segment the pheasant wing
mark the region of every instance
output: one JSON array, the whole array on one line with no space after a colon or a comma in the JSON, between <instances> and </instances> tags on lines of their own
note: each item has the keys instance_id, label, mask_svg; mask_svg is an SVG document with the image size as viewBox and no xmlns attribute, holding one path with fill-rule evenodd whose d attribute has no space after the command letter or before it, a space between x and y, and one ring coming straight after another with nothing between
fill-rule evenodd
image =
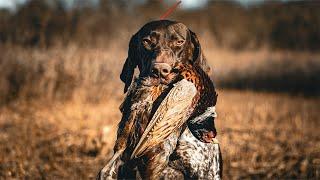
<instances>
[{"instance_id":1,"label":"pheasant wing","mask_svg":"<svg viewBox=\"0 0 320 180\"><path fill-rule=\"evenodd\" d=\"M191 111L192 103L193 99L196 95L197 91L193 83L187 81L183 79L177 83L173 87L157 109L151 120L146 128L133 152L130 158L135 158L140 156L152 148L156 145L163 141L174 131L185 123L189 116Z\"/></svg>"}]
</instances>

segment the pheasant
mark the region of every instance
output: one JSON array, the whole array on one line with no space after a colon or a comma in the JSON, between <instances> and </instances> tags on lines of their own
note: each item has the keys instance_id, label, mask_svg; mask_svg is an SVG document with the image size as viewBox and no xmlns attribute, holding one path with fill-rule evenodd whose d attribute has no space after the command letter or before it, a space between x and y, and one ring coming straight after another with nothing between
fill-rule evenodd
<instances>
[{"instance_id":1,"label":"pheasant","mask_svg":"<svg viewBox=\"0 0 320 180\"><path fill-rule=\"evenodd\" d=\"M210 174L216 177L221 175L221 159L219 147L212 145L215 141L216 131L214 124L214 118L216 117L215 108L217 96L213 83L208 75L198 65L184 64L181 63L176 65L172 72L174 79L167 84L154 83L158 81L152 77L136 79L132 84L123 103L120 108L123 115L118 127L117 139L114 149L114 155L108 164L101 172L101 178L107 177L118 178L135 178L139 176L143 178L157 179L160 177L180 177L199 178ZM208 150L213 150L219 154L211 161L216 161L217 167L213 168L200 166L201 162L194 162L196 167L190 163L190 157L184 157L185 152L189 146L184 143L191 140L199 144ZM168 102L168 97L181 96L181 92L174 94L174 90L178 92L181 91L188 91L184 96L177 100ZM179 113L167 114L163 112L176 108L176 106L180 106ZM185 80L190 83L185 83L178 90L174 89L174 86ZM196 172L202 167L202 174ZM166 109L161 111L158 109Z\"/></svg>"}]
</instances>

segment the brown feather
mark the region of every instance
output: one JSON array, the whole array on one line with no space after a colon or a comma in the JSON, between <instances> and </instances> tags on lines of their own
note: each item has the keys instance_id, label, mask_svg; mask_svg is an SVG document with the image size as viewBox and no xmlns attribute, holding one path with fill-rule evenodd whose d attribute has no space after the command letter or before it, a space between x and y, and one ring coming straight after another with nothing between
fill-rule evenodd
<instances>
[{"instance_id":1,"label":"brown feather","mask_svg":"<svg viewBox=\"0 0 320 180\"><path fill-rule=\"evenodd\" d=\"M158 108L149 123L145 131L134 150L130 158L135 158L141 156L143 152L147 151L164 140L170 133L174 131L182 125L189 118L188 113L192 100L196 93L196 90L193 84L189 83L186 81L180 81L171 89L169 93Z\"/></svg>"}]
</instances>

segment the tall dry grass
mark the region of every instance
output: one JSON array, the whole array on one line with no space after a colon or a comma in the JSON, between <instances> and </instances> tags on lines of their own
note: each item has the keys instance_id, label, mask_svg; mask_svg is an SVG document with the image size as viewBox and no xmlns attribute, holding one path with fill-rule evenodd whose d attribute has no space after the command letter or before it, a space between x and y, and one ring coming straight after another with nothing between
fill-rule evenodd
<instances>
[{"instance_id":1,"label":"tall dry grass","mask_svg":"<svg viewBox=\"0 0 320 180\"><path fill-rule=\"evenodd\" d=\"M120 86L118 79L119 74L122 64L121 60L125 58L125 51L118 51L116 47L107 50L103 49L81 48L71 46L66 48L53 48L48 50L44 49L27 49L16 47L7 47L2 49L4 53L0 58L0 67L1 71L0 86L0 102L2 104L19 99L31 99L64 100L81 99L95 102L104 99L108 99L109 97L122 92L117 88L113 88Z\"/></svg>"},{"instance_id":2,"label":"tall dry grass","mask_svg":"<svg viewBox=\"0 0 320 180\"><path fill-rule=\"evenodd\" d=\"M0 61L0 90L1 94L0 121L0 178L45 178L50 179L93 178L109 157L113 146L117 125L121 115L118 109L123 97L123 86L118 77L126 55L126 46L119 42L107 48L85 48L76 46L58 47L46 49L32 48L23 48L15 46L1 46L2 53ZM320 142L318 129L319 125L320 100L318 96L304 97L303 94L309 94L309 88L313 87L317 90L319 80L317 76L319 68L318 54L302 52L277 52L268 50L250 51L233 51L210 46L209 42L200 40L208 60L213 69L213 77L219 90L217 129L222 149L224 162L224 174L227 179L252 178L308 178L315 179L319 178L320 168ZM238 84L246 84L245 88L256 88L261 82L264 86L263 91L272 91L277 87L281 87L282 93L253 92L249 90L225 90L224 87L238 88ZM293 91L287 81L296 82L301 88L298 92L303 95L298 96L285 93ZM264 78L275 78L284 83L279 86L273 82L264 81ZM284 78L288 72L293 75L288 78ZM303 82L307 82L307 86L303 86Z\"/></svg>"},{"instance_id":3,"label":"tall dry grass","mask_svg":"<svg viewBox=\"0 0 320 180\"><path fill-rule=\"evenodd\" d=\"M94 102L107 99L117 94L121 93L121 83L118 77L127 54L126 44L125 41L129 41L129 35L125 35L119 42L113 42L110 47L106 48L102 47L81 47L77 46L57 47L47 49L35 48L24 48L17 46L3 46L0 48L3 53L0 59L0 104L5 104L11 101L25 99L67 100L80 99ZM234 51L213 46L207 39L211 39L210 34L198 34L206 56L213 70L213 77L218 88L251 89L266 91L277 91L312 96L319 95L320 89L320 55L316 53L304 52L282 51L273 51L266 49L248 51Z\"/></svg>"},{"instance_id":4,"label":"tall dry grass","mask_svg":"<svg viewBox=\"0 0 320 180\"><path fill-rule=\"evenodd\" d=\"M315 96L319 95L320 89L320 54L316 53L312 53L295 51L271 51L267 49L264 49L252 51L231 51L227 49L214 49L208 49L206 54L214 71L214 77L219 87L225 88L242 89L252 89L262 91L281 92L311 96Z\"/></svg>"}]
</instances>

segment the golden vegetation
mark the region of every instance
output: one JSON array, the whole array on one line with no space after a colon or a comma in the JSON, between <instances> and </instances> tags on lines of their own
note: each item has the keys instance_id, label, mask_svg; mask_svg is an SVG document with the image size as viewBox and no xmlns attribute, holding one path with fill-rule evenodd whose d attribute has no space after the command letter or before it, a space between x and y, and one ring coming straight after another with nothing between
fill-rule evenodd
<instances>
[{"instance_id":1,"label":"golden vegetation","mask_svg":"<svg viewBox=\"0 0 320 180\"><path fill-rule=\"evenodd\" d=\"M0 112L0 177L21 177L39 178L46 177L50 179L63 178L93 178L111 154L117 125L120 119L120 113L118 109L123 97L122 93L123 87L118 77L123 61L126 56L125 48L107 49L97 49L69 47L63 49L55 48L47 50L35 49L24 49L12 47L6 49L1 62L1 91L6 102L1 99L2 105ZM304 178L319 177L320 157L319 120L318 116L320 104L319 98L315 96L309 98L293 95L257 92L245 90L224 90L220 88L217 109L218 114L217 123L218 137L222 147L224 163L224 175L229 178L265 178ZM229 52L205 47L205 52L213 67L214 79L232 78L232 72L236 69L244 75L250 74L256 65L249 59L257 59L262 63L267 62L264 57L273 56L283 57L285 54L275 55L266 51L254 52ZM240 66L232 64L239 59ZM308 55L302 56L307 59Z\"/></svg>"},{"instance_id":2,"label":"golden vegetation","mask_svg":"<svg viewBox=\"0 0 320 180\"><path fill-rule=\"evenodd\" d=\"M116 132L116 125L120 118L120 114L117 108L121 101L110 100L103 103L96 104L75 102L50 104L46 102L24 103L17 103L0 109L0 125L1 129L0 136L0 162L0 177L21 177L54 179L61 178L93 178L101 167L105 164L107 159L110 155ZM247 91L219 91L218 114L217 124L218 136L222 148L224 163L224 175L228 178L315 178L319 178L319 160L320 154L319 133L318 129L319 125L318 116L320 102L318 98L314 100L284 95L265 93L258 93Z\"/></svg>"}]
</instances>

